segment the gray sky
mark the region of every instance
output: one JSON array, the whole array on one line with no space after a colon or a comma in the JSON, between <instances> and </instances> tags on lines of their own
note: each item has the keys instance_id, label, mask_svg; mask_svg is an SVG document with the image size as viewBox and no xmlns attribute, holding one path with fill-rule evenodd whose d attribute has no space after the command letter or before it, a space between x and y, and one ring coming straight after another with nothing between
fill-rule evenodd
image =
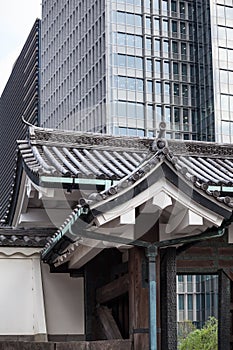
<instances>
[{"instance_id":1,"label":"gray sky","mask_svg":"<svg viewBox=\"0 0 233 350\"><path fill-rule=\"evenodd\" d=\"M36 18L41 17L41 7L40 5L42 0L1 0L0 3L0 96L11 73L12 68L15 61L19 55Z\"/></svg>"}]
</instances>

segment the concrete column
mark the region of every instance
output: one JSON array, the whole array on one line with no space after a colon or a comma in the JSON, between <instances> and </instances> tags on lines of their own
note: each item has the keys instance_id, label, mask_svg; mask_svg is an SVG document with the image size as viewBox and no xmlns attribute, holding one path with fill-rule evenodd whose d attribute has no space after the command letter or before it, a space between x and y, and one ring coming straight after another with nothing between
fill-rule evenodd
<instances>
[{"instance_id":1,"label":"concrete column","mask_svg":"<svg viewBox=\"0 0 233 350\"><path fill-rule=\"evenodd\" d=\"M176 248L170 247L161 251L160 270L160 288L161 310L161 348L168 350L177 350L177 307L176 284Z\"/></svg>"},{"instance_id":2,"label":"concrete column","mask_svg":"<svg viewBox=\"0 0 233 350\"><path fill-rule=\"evenodd\" d=\"M218 350L230 350L230 331L231 327L230 322L230 281L226 274L222 271L223 270L219 271L218 302Z\"/></svg>"}]
</instances>

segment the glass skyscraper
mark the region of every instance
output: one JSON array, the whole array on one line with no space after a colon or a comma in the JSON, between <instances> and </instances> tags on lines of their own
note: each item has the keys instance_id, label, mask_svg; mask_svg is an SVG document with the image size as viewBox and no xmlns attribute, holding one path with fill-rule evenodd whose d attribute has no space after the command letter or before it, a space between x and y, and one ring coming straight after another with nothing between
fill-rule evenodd
<instances>
[{"instance_id":1,"label":"glass skyscraper","mask_svg":"<svg viewBox=\"0 0 233 350\"><path fill-rule=\"evenodd\" d=\"M167 125L167 138L213 141L226 142L231 141L233 92L231 88L233 79L232 63L233 59L233 15L233 0L215 0L211 1L195 0L178 1L166 0L42 0L42 7L41 113L41 125L54 128L112 133L119 135L156 136L160 121L164 120Z\"/></svg>"},{"instance_id":2,"label":"glass skyscraper","mask_svg":"<svg viewBox=\"0 0 233 350\"><path fill-rule=\"evenodd\" d=\"M212 34L213 60L214 95L214 108L215 118L216 140L218 142L233 142L233 0L216 0L210 2L211 15L212 23L211 22Z\"/></svg>"}]
</instances>

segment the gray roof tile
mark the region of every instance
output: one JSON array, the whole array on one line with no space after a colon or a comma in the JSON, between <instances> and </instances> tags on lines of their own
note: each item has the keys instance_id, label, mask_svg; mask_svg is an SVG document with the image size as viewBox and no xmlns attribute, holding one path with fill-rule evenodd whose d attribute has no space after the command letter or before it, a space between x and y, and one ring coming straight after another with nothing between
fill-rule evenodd
<instances>
[{"instance_id":1,"label":"gray roof tile","mask_svg":"<svg viewBox=\"0 0 233 350\"><path fill-rule=\"evenodd\" d=\"M193 183L197 187L205 190L208 194L213 195L204 184L219 186L233 186L233 145L188 141L168 140L161 138L155 139L128 137L121 137L97 134L59 131L36 128L30 128L30 139L19 143L19 148L23 161L24 166L29 176L37 177L39 181L41 175L51 176L51 180L55 176L62 177L108 179L116 179L121 182L116 186L124 185L141 177L160 161L168 162L181 176ZM113 186L110 191L101 194L103 198L115 192ZM231 200L227 205L233 205ZM97 199L101 196L93 196Z\"/></svg>"},{"instance_id":2,"label":"gray roof tile","mask_svg":"<svg viewBox=\"0 0 233 350\"><path fill-rule=\"evenodd\" d=\"M15 229L10 227L6 227L2 226L1 228L0 226L0 248L1 246L8 247L37 247L41 248L45 246L49 241L54 233L54 229Z\"/></svg>"}]
</instances>

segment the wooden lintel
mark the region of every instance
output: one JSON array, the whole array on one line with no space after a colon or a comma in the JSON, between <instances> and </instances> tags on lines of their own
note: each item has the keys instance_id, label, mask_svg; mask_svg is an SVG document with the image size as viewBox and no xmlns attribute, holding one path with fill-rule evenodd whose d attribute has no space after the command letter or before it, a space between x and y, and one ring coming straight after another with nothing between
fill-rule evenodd
<instances>
[{"instance_id":1,"label":"wooden lintel","mask_svg":"<svg viewBox=\"0 0 233 350\"><path fill-rule=\"evenodd\" d=\"M108 307L104 306L101 306L97 308L97 314L101 323L105 335L107 339L122 339L122 337L118 327L112 315L112 313L110 309Z\"/></svg>"},{"instance_id":2,"label":"wooden lintel","mask_svg":"<svg viewBox=\"0 0 233 350\"><path fill-rule=\"evenodd\" d=\"M129 278L128 274L125 274L117 279L101 287L96 290L96 299L97 303L102 304L114 299L128 292L129 286Z\"/></svg>"}]
</instances>

